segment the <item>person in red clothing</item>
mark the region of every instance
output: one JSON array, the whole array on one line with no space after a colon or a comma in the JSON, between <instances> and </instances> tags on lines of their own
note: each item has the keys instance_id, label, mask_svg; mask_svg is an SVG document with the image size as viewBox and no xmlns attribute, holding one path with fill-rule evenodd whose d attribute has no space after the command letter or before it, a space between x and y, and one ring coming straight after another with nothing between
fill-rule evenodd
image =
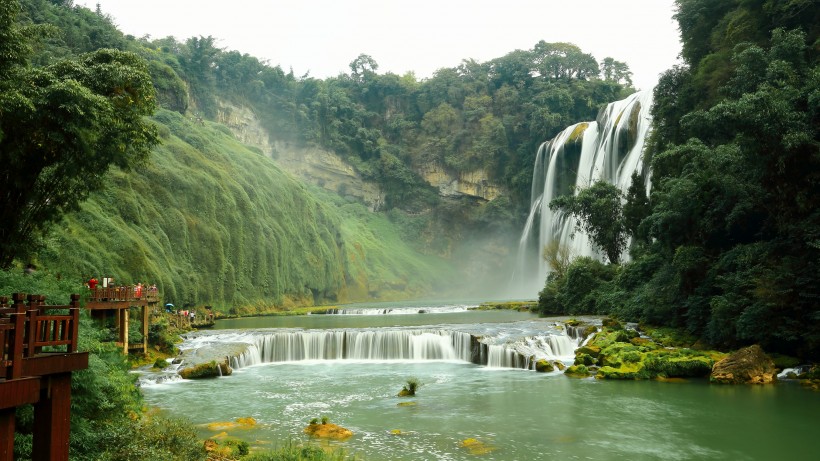
<instances>
[{"instance_id":1,"label":"person in red clothing","mask_svg":"<svg viewBox=\"0 0 820 461\"><path fill-rule=\"evenodd\" d=\"M98 284L98 280L94 277L92 277L88 282L88 286L91 290L95 290Z\"/></svg>"}]
</instances>

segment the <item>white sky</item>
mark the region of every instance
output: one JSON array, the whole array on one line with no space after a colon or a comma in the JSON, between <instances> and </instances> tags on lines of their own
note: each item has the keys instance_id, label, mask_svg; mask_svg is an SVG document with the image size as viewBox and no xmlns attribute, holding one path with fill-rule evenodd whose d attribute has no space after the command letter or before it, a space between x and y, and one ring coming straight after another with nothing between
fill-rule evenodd
<instances>
[{"instance_id":1,"label":"white sky","mask_svg":"<svg viewBox=\"0 0 820 461\"><path fill-rule=\"evenodd\" d=\"M126 34L162 38L171 35L181 41L194 36L214 36L218 47L249 54L287 71L292 68L297 77L309 72L312 77L324 78L350 72L349 63L362 53L370 55L379 65L378 74L392 72L400 75L413 70L419 79L430 77L439 68L458 66L464 58L485 62L518 49L529 50L539 41L573 43L600 60L608 56L629 64L636 88L647 89L656 84L658 75L676 63L681 48L676 24L673 19L674 0L339 0L75 0L75 4L94 9L97 3Z\"/></svg>"}]
</instances>

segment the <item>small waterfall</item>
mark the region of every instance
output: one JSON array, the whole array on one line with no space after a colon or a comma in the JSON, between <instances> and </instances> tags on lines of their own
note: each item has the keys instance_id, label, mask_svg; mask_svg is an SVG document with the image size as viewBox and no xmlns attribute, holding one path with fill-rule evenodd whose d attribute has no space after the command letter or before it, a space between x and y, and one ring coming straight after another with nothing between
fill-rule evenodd
<instances>
[{"instance_id":1,"label":"small waterfall","mask_svg":"<svg viewBox=\"0 0 820 461\"><path fill-rule=\"evenodd\" d=\"M534 165L531 195L531 208L519 242L518 264L512 286L526 297L542 289L549 269L542 257L543 247L555 240L569 248L572 257L587 256L603 259L595 250L584 232L575 231L575 219L549 209L549 203L559 196L573 193L578 188L587 187L597 181L606 181L615 185L624 193L629 189L632 172L641 172L643 168L643 149L651 124L652 89L635 93L627 98L610 104L600 112L596 121L579 123L568 127L554 138L539 147Z\"/></svg>"},{"instance_id":2,"label":"small waterfall","mask_svg":"<svg viewBox=\"0 0 820 461\"><path fill-rule=\"evenodd\" d=\"M365 307L357 308L353 307L347 308L333 308L313 314L336 315L401 315L424 314L453 313L464 312L477 307L477 305L448 305L446 306L431 306L409 307L404 306L400 307L379 308Z\"/></svg>"},{"instance_id":3,"label":"small waterfall","mask_svg":"<svg viewBox=\"0 0 820 461\"><path fill-rule=\"evenodd\" d=\"M380 329L369 330L288 330L225 335L221 338L226 342L247 344L242 350L229 358L229 364L234 370L258 364L317 360L382 361L459 361L500 368L531 368L533 361L544 358L554 360L573 361L575 349L583 338L571 338L562 329L551 333L512 337L507 334L488 335L445 329ZM202 344L211 347L220 343L220 335L211 335Z\"/></svg>"}]
</instances>

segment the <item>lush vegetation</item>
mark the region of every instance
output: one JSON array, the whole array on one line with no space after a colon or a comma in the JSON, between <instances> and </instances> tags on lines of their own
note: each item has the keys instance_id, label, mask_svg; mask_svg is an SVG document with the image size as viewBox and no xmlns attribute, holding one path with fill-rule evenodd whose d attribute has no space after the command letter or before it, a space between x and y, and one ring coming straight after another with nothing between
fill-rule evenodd
<instances>
[{"instance_id":1,"label":"lush vegetation","mask_svg":"<svg viewBox=\"0 0 820 461\"><path fill-rule=\"evenodd\" d=\"M16 257L28 256L37 238L42 236L48 224L58 221L64 212L73 210L92 192L100 189L110 165L126 169L146 158L150 149L157 142L155 130L141 118L155 109L154 92L145 62L134 54L113 50L101 50L81 55L72 60L58 60L41 67L31 66L32 44L37 37L55 33L54 27L22 27L15 24L18 2L9 1L0 6L0 36L3 42L0 64L0 162L4 165L0 179L0 222L0 268L7 269Z\"/></svg>"},{"instance_id":2,"label":"lush vegetation","mask_svg":"<svg viewBox=\"0 0 820 461\"><path fill-rule=\"evenodd\" d=\"M104 106L83 109L100 117L81 117L90 127L67 123L39 128L61 143L61 129L76 137L74 151L33 178L49 187L33 187L30 203L49 206L50 214L32 218L38 229L65 218L24 245L8 244L8 264L16 256L16 267L30 264L79 282L90 275L111 275L118 281L157 283L165 301L179 305L208 304L226 312L253 313L284 306L356 300L410 297L450 286L453 260L469 269L467 280L481 276L482 269L471 261L474 251L466 243L493 237L490 248L501 248L518 229L529 192L530 170L536 146L570 122L594 117L602 105L631 91L629 67L609 57L600 63L572 44L542 42L485 63L466 61L419 82L413 75L378 74L378 64L365 54L352 60L350 73L324 80L287 73L246 54L216 48L212 37L194 37L182 43L173 39L123 36L103 12L73 6L71 1L23 0L15 26L16 3L9 3L5 11L17 61L9 64L33 74L69 69L53 78L89 83L82 79L101 69L90 67L104 56L127 71L115 75L132 78L130 111ZM373 214L360 205L301 185L280 171L271 160L237 141L226 127L213 122L225 102L251 108L279 146L326 148L343 157L364 179L379 184L381 213ZM434 164L453 176L479 171L503 193L488 203L475 197L445 198L421 177L420 168ZM503 263L503 248L485 252L498 270ZM2 148L11 160L28 159L31 152ZM41 194L56 189L67 199L63 204ZM127 128L94 133L109 120ZM114 82L97 84L124 101ZM37 42L23 32L48 28ZM155 97L145 90L146 71L154 85ZM151 124L139 116L150 112L158 105ZM18 72L4 84L10 87L24 75ZM160 141L147 158L145 149Z\"/></svg>"},{"instance_id":3,"label":"lush vegetation","mask_svg":"<svg viewBox=\"0 0 820 461\"><path fill-rule=\"evenodd\" d=\"M629 197L621 214L613 218L596 212L584 217L586 225L605 230L623 219L632 236L631 261L618 265L607 265L585 258L577 259L560 273L552 274L541 294L540 305L543 312L578 313L611 313L624 318L684 328L715 346L731 347L758 342L766 349L816 358L820 355L820 193L820 146L818 142L820 79L818 47L818 11L813 2L678 0L677 19L681 27L685 64L665 72L655 91L654 132L650 152L653 190L647 202L639 194ZM568 199L555 203L566 208Z\"/></svg>"}]
</instances>

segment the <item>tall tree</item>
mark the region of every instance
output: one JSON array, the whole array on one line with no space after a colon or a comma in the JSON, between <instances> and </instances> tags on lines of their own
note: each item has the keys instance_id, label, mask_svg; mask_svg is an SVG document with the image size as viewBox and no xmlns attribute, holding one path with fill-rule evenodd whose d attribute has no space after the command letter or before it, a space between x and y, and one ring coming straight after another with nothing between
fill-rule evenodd
<instances>
[{"instance_id":1,"label":"tall tree","mask_svg":"<svg viewBox=\"0 0 820 461\"><path fill-rule=\"evenodd\" d=\"M617 187L604 181L598 181L591 186L580 190L576 195L564 195L552 200L549 205L552 210L561 210L576 217L576 229L586 231L595 246L604 252L611 263L617 264L628 242L628 231L623 214L622 195Z\"/></svg>"},{"instance_id":2,"label":"tall tree","mask_svg":"<svg viewBox=\"0 0 820 461\"><path fill-rule=\"evenodd\" d=\"M40 236L67 211L75 209L90 192L101 189L106 171L113 166L126 169L147 158L148 152L158 141L155 129L142 117L152 113L155 107L154 91L145 63L134 54L113 50L102 50L81 56L77 61L62 61L43 68L34 68L28 64L32 39L14 22L20 5L14 0L0 4L0 35L3 49L0 55L0 163L3 167L0 179L0 267L8 268L16 257L25 257Z\"/></svg>"}]
</instances>

